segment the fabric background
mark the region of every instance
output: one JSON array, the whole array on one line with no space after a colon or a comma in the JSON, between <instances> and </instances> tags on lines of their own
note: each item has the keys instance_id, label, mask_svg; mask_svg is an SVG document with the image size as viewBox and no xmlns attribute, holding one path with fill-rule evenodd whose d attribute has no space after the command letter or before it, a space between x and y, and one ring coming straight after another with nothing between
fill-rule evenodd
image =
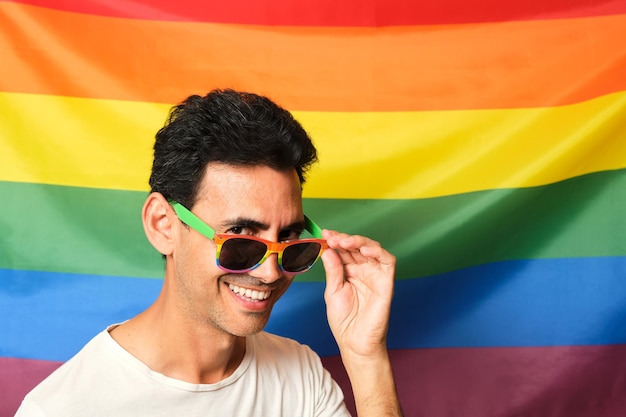
<instances>
[{"instance_id":1,"label":"fabric background","mask_svg":"<svg viewBox=\"0 0 626 417\"><path fill-rule=\"evenodd\" d=\"M109 323L127 319L150 304L160 289L163 262L143 236L139 212L146 194L154 133L163 125L169 107L193 93L203 94L216 87L230 87L265 94L294 113L313 138L321 156L304 189L305 210L320 226L374 237L398 257L397 280L388 340L402 404L407 416L564 416L621 416L626 409L626 0L530 0L522 2L442 0L435 2L400 0L232 0L225 2L134 0L26 0L0 3L0 416L12 416L23 395ZM350 396L349 386L325 319L323 270L318 267L298 278L276 308L267 330L297 339L316 350Z\"/></svg>"}]
</instances>

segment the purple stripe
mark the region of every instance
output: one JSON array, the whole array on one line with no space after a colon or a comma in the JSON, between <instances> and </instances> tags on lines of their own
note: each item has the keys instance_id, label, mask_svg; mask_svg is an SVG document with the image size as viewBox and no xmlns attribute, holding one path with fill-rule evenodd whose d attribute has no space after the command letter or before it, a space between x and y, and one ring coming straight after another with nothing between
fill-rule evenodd
<instances>
[{"instance_id":1,"label":"purple stripe","mask_svg":"<svg viewBox=\"0 0 626 417\"><path fill-rule=\"evenodd\" d=\"M22 399L36 384L47 376L59 366L61 362L37 360L6 358L8 357L0 357L0 417L8 417L13 416L19 405Z\"/></svg>"},{"instance_id":2,"label":"purple stripe","mask_svg":"<svg viewBox=\"0 0 626 417\"><path fill-rule=\"evenodd\" d=\"M626 344L598 346L526 347L512 348L455 348L396 350L390 352L401 400L405 415L434 417L455 416L471 417L502 416L597 417L612 417L626 415ZM0 390L2 397L0 404L0 417L12 416L26 393L61 363L55 362L6 358L0 358ZM343 388L349 408L356 415L347 377L338 356L324 357L323 362Z\"/></svg>"},{"instance_id":3,"label":"purple stripe","mask_svg":"<svg viewBox=\"0 0 626 417\"><path fill-rule=\"evenodd\" d=\"M509 348L450 348L403 350L390 351L402 407L406 416L447 417L451 416L474 417L498 416L543 417L607 417L626 416L626 344L597 346L531 347ZM323 362L344 389L349 408L356 416L348 381L338 356L323 358Z\"/></svg>"}]
</instances>

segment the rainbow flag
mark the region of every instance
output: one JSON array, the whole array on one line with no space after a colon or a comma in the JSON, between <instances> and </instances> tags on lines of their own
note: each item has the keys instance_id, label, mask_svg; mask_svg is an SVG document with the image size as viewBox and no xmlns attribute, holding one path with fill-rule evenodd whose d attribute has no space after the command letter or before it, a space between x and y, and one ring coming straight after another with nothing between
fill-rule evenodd
<instances>
[{"instance_id":1,"label":"rainbow flag","mask_svg":"<svg viewBox=\"0 0 626 417\"><path fill-rule=\"evenodd\" d=\"M135 0L24 0L0 2L0 416L11 416L25 393L110 323L126 320L149 305L160 290L163 262L144 237L139 213L146 194L154 133L164 124L169 107L190 95L225 86L265 94L294 113L314 139L321 156L304 189L305 211L323 227L372 236L398 257L397 281L388 341L402 405L407 416L626 416L626 43L626 0L431 1L389 0L231 0L222 2ZM313 346L346 392L349 406L353 407L349 386L325 318L323 269L318 267L298 278L276 308L267 329Z\"/></svg>"}]
</instances>

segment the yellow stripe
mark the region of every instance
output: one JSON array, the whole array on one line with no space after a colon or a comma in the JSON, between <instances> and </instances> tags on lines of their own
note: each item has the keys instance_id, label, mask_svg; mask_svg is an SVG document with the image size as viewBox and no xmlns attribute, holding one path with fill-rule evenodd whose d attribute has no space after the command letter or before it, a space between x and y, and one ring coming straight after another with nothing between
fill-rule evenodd
<instances>
[{"instance_id":1,"label":"yellow stripe","mask_svg":"<svg viewBox=\"0 0 626 417\"><path fill-rule=\"evenodd\" d=\"M512 188L541 185L592 172L626 167L626 91L573 105L549 108L420 112L362 113L293 112L313 137L320 154L320 162L311 172L305 191L306 198L423 198L496 188ZM0 93L0 134L2 145L0 156L0 180L133 190L146 190L151 160L151 150L154 134L165 120L169 106L159 104L6 93Z\"/></svg>"},{"instance_id":2,"label":"yellow stripe","mask_svg":"<svg viewBox=\"0 0 626 417\"><path fill-rule=\"evenodd\" d=\"M0 155L0 180L128 190L146 190L149 175L154 134L164 122L170 106L161 104L21 94L0 93L0 136L3 143Z\"/></svg>"}]
</instances>

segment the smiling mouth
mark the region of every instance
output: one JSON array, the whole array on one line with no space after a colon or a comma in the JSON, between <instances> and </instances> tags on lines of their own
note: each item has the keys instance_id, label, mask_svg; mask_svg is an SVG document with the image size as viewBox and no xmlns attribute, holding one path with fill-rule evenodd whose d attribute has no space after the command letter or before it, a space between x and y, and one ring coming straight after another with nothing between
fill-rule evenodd
<instances>
[{"instance_id":1,"label":"smiling mouth","mask_svg":"<svg viewBox=\"0 0 626 417\"><path fill-rule=\"evenodd\" d=\"M270 290L264 291L252 290L252 289L240 287L233 284L228 284L231 291L239 296L248 300L249 301L257 302L266 300L270 296L271 292Z\"/></svg>"}]
</instances>

